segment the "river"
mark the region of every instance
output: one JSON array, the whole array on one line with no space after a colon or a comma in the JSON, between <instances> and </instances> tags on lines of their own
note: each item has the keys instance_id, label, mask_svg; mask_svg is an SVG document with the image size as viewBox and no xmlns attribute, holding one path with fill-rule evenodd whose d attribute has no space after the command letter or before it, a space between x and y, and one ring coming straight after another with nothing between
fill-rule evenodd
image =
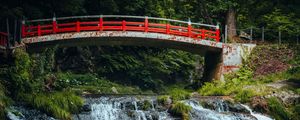
<instances>
[{"instance_id":1,"label":"river","mask_svg":"<svg viewBox=\"0 0 300 120\"><path fill-rule=\"evenodd\" d=\"M85 97L85 104L81 113L79 114L73 115L73 120L180 120L180 117L173 116L169 113L167 108L159 104L156 96L104 96L100 97ZM189 116L191 120L273 120L269 117L258 113L253 112L247 105L238 104L231 104L221 99L213 99L205 100L205 104L211 106L210 108L204 107L203 102L199 102L199 100L193 99L189 99L187 100L179 101L191 107L191 111L189 112ZM7 116L12 120L57 120L39 111L30 109L23 106L11 106L12 112L9 112ZM145 107L145 102L149 103L148 107Z\"/></svg>"}]
</instances>

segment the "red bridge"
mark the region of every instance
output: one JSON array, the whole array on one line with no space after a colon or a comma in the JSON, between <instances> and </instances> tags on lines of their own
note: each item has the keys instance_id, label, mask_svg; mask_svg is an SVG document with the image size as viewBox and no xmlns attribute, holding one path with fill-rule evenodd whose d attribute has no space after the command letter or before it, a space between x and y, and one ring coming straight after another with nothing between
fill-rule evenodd
<instances>
[{"instance_id":1,"label":"red bridge","mask_svg":"<svg viewBox=\"0 0 300 120\"><path fill-rule=\"evenodd\" d=\"M206 57L206 72L207 79L212 79L213 77L220 76L220 68L225 68L223 62L227 58L225 53L229 47L226 45L220 42L220 31L218 25L211 25L198 23L194 23L190 21L182 21L162 18L139 16L102 15L95 15L93 16L82 16L53 18L49 19L30 20L22 22L21 33L22 39L18 46L27 46L27 48L32 48L37 49L52 45L65 46L94 45L127 45L142 46L159 47L179 49L203 55ZM17 46L7 47L7 33L0 33L0 49L5 49L9 48L12 49ZM227 67L231 65L226 65Z\"/></svg>"}]
</instances>

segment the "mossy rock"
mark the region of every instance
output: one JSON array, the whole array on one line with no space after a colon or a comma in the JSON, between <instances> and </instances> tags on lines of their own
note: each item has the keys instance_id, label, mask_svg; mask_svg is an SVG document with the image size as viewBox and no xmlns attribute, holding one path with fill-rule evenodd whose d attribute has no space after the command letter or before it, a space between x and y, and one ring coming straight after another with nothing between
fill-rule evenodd
<instances>
[{"instance_id":1,"label":"mossy rock","mask_svg":"<svg viewBox=\"0 0 300 120\"><path fill-rule=\"evenodd\" d=\"M192 107L185 104L181 102L176 102L173 104L172 105L169 111L172 115L181 117L183 120L188 120L189 118L188 114L192 109Z\"/></svg>"},{"instance_id":2,"label":"mossy rock","mask_svg":"<svg viewBox=\"0 0 300 120\"><path fill-rule=\"evenodd\" d=\"M172 99L171 101L170 96L164 95L163 96L159 96L157 99L157 102L162 105L165 106L167 106L171 104L172 103Z\"/></svg>"},{"instance_id":3,"label":"mossy rock","mask_svg":"<svg viewBox=\"0 0 300 120\"><path fill-rule=\"evenodd\" d=\"M152 105L150 101L149 100L145 100L144 102L143 100L142 109L143 110L150 110L152 107Z\"/></svg>"}]
</instances>

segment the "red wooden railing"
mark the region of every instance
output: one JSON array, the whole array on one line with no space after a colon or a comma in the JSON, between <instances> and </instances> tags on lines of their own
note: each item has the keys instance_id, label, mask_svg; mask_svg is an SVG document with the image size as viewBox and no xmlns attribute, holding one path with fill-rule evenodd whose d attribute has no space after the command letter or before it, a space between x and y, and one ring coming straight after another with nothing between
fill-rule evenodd
<instances>
[{"instance_id":1,"label":"red wooden railing","mask_svg":"<svg viewBox=\"0 0 300 120\"><path fill-rule=\"evenodd\" d=\"M220 40L220 31L218 26L203 24L181 21L168 19L151 17L131 16L107 15L103 15L99 16L85 16L67 17L48 19L44 19L27 21L23 21L22 30L22 38L30 37L47 35L51 34L66 33L72 32L93 31L134 31L147 32L160 33L180 36L184 36L194 38L197 40L201 39L212 40L219 42ZM110 20L103 20L106 18ZM132 19L126 21L125 19ZM117 20L111 20L112 19L119 19Z\"/></svg>"},{"instance_id":2,"label":"red wooden railing","mask_svg":"<svg viewBox=\"0 0 300 120\"><path fill-rule=\"evenodd\" d=\"M7 36L8 38L7 33L1 32L0 32L0 46L7 46Z\"/></svg>"}]
</instances>

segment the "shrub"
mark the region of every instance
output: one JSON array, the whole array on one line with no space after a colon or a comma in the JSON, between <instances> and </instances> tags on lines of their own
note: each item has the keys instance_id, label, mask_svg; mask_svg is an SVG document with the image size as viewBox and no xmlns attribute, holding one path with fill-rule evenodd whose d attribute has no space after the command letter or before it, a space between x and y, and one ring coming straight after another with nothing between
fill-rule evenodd
<instances>
[{"instance_id":1,"label":"shrub","mask_svg":"<svg viewBox=\"0 0 300 120\"><path fill-rule=\"evenodd\" d=\"M28 54L24 50L20 49L16 49L14 53L14 65L15 66L11 67L9 74L10 74L11 81L12 86L10 86L12 91L12 94L16 96L15 97L21 92L31 92L33 89L31 78L31 60Z\"/></svg>"}]
</instances>

